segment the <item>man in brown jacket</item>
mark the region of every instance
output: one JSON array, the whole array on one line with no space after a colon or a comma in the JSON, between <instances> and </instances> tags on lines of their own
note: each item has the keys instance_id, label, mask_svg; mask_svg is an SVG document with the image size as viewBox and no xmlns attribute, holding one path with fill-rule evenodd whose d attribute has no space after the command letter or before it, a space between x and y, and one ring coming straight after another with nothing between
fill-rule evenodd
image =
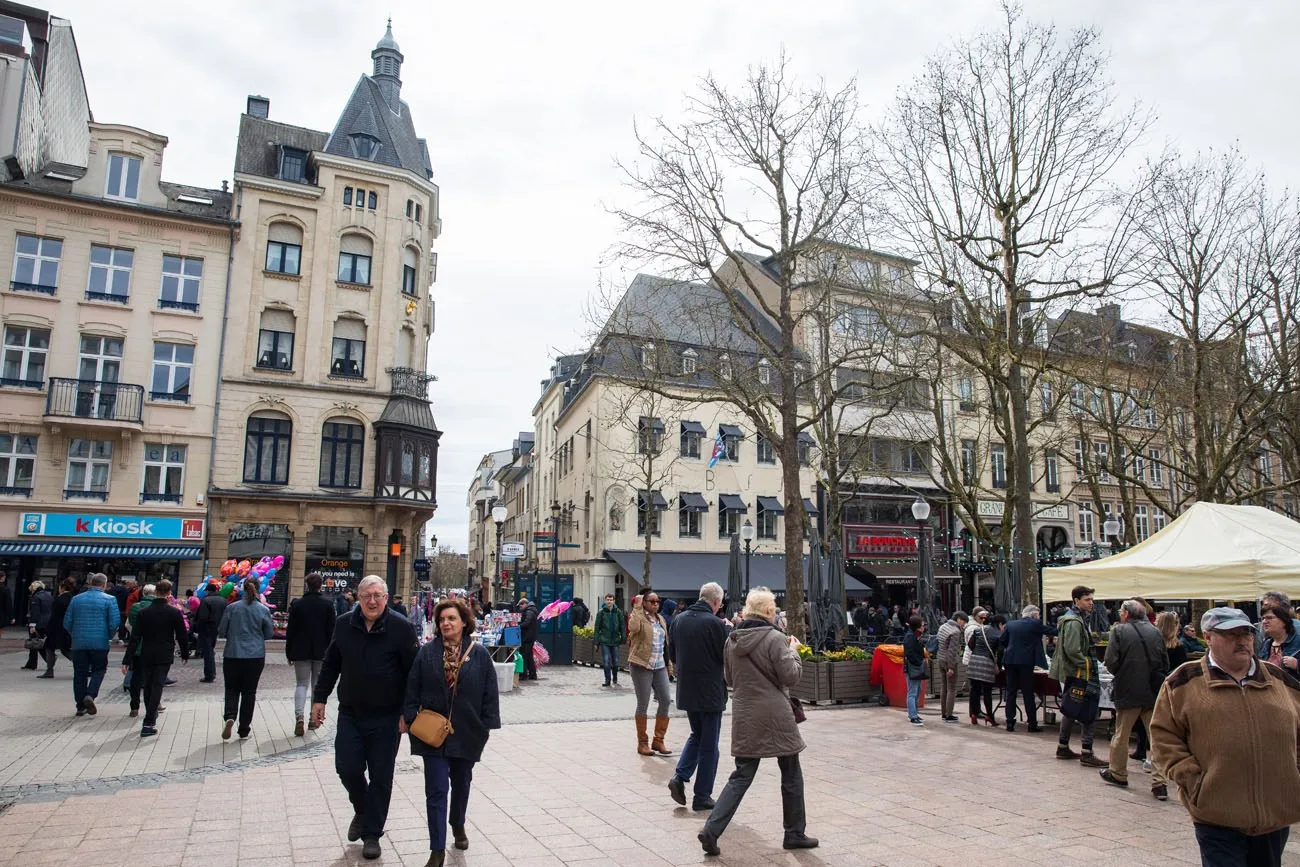
<instances>
[{"instance_id":1,"label":"man in brown jacket","mask_svg":"<svg viewBox=\"0 0 1300 867\"><path fill-rule=\"evenodd\" d=\"M1204 614L1201 623L1209 648L1202 660L1185 663L1171 674L1160 691L1151 724L1152 758L1157 768L1178 785L1180 798L1193 821L1204 865L1278 866L1292 825L1300 820L1300 769L1297 762L1297 740L1300 736L1300 682L1282 669L1254 657L1254 629L1246 616L1235 608L1214 608Z\"/></svg>"}]
</instances>

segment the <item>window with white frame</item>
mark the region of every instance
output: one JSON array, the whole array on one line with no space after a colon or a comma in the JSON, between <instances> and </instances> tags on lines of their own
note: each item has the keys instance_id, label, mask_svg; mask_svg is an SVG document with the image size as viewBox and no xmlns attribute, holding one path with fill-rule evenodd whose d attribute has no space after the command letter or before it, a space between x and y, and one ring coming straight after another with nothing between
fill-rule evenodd
<instances>
[{"instance_id":1,"label":"window with white frame","mask_svg":"<svg viewBox=\"0 0 1300 867\"><path fill-rule=\"evenodd\" d=\"M153 443L145 443L145 450L143 484L141 494L141 502L163 502L182 503L184 488L184 477L187 449L185 445Z\"/></svg>"},{"instance_id":2,"label":"window with white frame","mask_svg":"<svg viewBox=\"0 0 1300 867\"><path fill-rule=\"evenodd\" d=\"M139 200L139 189L142 160L138 157L113 152L108 158L108 169L105 195L110 198L115 198L135 201Z\"/></svg>"},{"instance_id":3,"label":"window with white frame","mask_svg":"<svg viewBox=\"0 0 1300 867\"><path fill-rule=\"evenodd\" d=\"M1085 388L1083 384L1078 381L1071 385L1070 394L1071 412L1076 415L1082 415L1085 407Z\"/></svg>"},{"instance_id":4,"label":"window with white frame","mask_svg":"<svg viewBox=\"0 0 1300 867\"><path fill-rule=\"evenodd\" d=\"M1004 443L993 443L990 448L990 461L992 477L992 489L1005 489L1007 485L1006 452Z\"/></svg>"},{"instance_id":5,"label":"window with white frame","mask_svg":"<svg viewBox=\"0 0 1300 867\"><path fill-rule=\"evenodd\" d=\"M105 499L108 491L113 453L113 442L106 440L71 439L69 443L67 455L67 471L65 489L65 497L87 496Z\"/></svg>"},{"instance_id":6,"label":"window with white frame","mask_svg":"<svg viewBox=\"0 0 1300 867\"><path fill-rule=\"evenodd\" d=\"M758 434L756 438L757 463L773 464L777 461L771 441L765 436Z\"/></svg>"},{"instance_id":7,"label":"window with white frame","mask_svg":"<svg viewBox=\"0 0 1300 867\"><path fill-rule=\"evenodd\" d=\"M1259 483L1264 486L1272 483L1272 468L1271 453L1266 450L1259 452L1257 459L1256 466L1259 477Z\"/></svg>"},{"instance_id":8,"label":"window with white frame","mask_svg":"<svg viewBox=\"0 0 1300 867\"><path fill-rule=\"evenodd\" d=\"M1074 462L1076 482L1080 482L1086 477L1086 453L1085 455L1083 440L1075 438L1074 442L1075 458Z\"/></svg>"},{"instance_id":9,"label":"window with white frame","mask_svg":"<svg viewBox=\"0 0 1300 867\"><path fill-rule=\"evenodd\" d=\"M974 485L976 480L975 467L977 442L973 439L962 439L960 447L960 471L962 484L969 486Z\"/></svg>"},{"instance_id":10,"label":"window with white frame","mask_svg":"<svg viewBox=\"0 0 1300 867\"><path fill-rule=\"evenodd\" d=\"M639 349L639 363L643 370L648 371L653 371L655 363L654 361L655 351L655 347L653 343L646 343Z\"/></svg>"},{"instance_id":11,"label":"window with white frame","mask_svg":"<svg viewBox=\"0 0 1300 867\"><path fill-rule=\"evenodd\" d=\"M973 380L968 377L963 377L958 380L958 407L960 411L967 412L973 411L975 406Z\"/></svg>"},{"instance_id":12,"label":"window with white frame","mask_svg":"<svg viewBox=\"0 0 1300 867\"><path fill-rule=\"evenodd\" d=\"M1147 406L1144 411L1146 427L1154 429L1158 426L1158 412L1156 408L1151 406Z\"/></svg>"},{"instance_id":13,"label":"window with white frame","mask_svg":"<svg viewBox=\"0 0 1300 867\"><path fill-rule=\"evenodd\" d=\"M1054 413L1054 393L1053 384L1049 381L1040 382L1040 413L1045 418L1051 418Z\"/></svg>"},{"instance_id":14,"label":"window with white frame","mask_svg":"<svg viewBox=\"0 0 1300 867\"><path fill-rule=\"evenodd\" d=\"M194 345L156 342L154 348L150 396L151 400L164 400L188 402L190 398L190 386L194 355Z\"/></svg>"},{"instance_id":15,"label":"window with white frame","mask_svg":"<svg viewBox=\"0 0 1300 867\"><path fill-rule=\"evenodd\" d=\"M777 539L778 522L781 512L767 509L760 503L757 510L757 539Z\"/></svg>"},{"instance_id":16,"label":"window with white frame","mask_svg":"<svg viewBox=\"0 0 1300 867\"><path fill-rule=\"evenodd\" d=\"M758 363L758 379L760 384L767 385L771 383L771 364L765 359L761 359Z\"/></svg>"},{"instance_id":17,"label":"window with white frame","mask_svg":"<svg viewBox=\"0 0 1300 867\"><path fill-rule=\"evenodd\" d=\"M1078 542L1083 543L1090 543L1096 540L1095 529L1095 519L1091 503L1078 503Z\"/></svg>"},{"instance_id":18,"label":"window with white frame","mask_svg":"<svg viewBox=\"0 0 1300 867\"><path fill-rule=\"evenodd\" d=\"M50 330L21 326L7 325L4 330L3 355L3 366L0 372L0 385L25 388L42 388L50 339Z\"/></svg>"},{"instance_id":19,"label":"window with white frame","mask_svg":"<svg viewBox=\"0 0 1300 867\"><path fill-rule=\"evenodd\" d=\"M37 291L53 295L57 285L61 256L62 241L58 239L41 237L19 233L16 238L15 257L11 288L19 290Z\"/></svg>"},{"instance_id":20,"label":"window with white frame","mask_svg":"<svg viewBox=\"0 0 1300 867\"><path fill-rule=\"evenodd\" d=\"M1164 529L1168 522L1168 517L1159 507L1153 507L1152 524L1153 533L1157 533Z\"/></svg>"},{"instance_id":21,"label":"window with white frame","mask_svg":"<svg viewBox=\"0 0 1300 867\"><path fill-rule=\"evenodd\" d=\"M1146 479L1146 462L1143 453L1140 449L1135 449L1133 453L1133 471L1135 480L1140 483L1144 483Z\"/></svg>"},{"instance_id":22,"label":"window with white frame","mask_svg":"<svg viewBox=\"0 0 1300 867\"><path fill-rule=\"evenodd\" d=\"M414 248L406 247L403 251L403 263L401 292L405 295L414 297L418 296L417 278L418 270L418 256Z\"/></svg>"},{"instance_id":23,"label":"window with white frame","mask_svg":"<svg viewBox=\"0 0 1300 867\"><path fill-rule=\"evenodd\" d=\"M1093 446L1096 471L1097 471L1098 482L1102 484L1109 484L1111 481L1109 470L1109 444L1104 441L1094 441Z\"/></svg>"},{"instance_id":24,"label":"window with white frame","mask_svg":"<svg viewBox=\"0 0 1300 867\"><path fill-rule=\"evenodd\" d=\"M159 303L160 308L181 309L191 311L197 311L199 307L199 296L203 270L203 260L198 258L163 255L162 282Z\"/></svg>"},{"instance_id":25,"label":"window with white frame","mask_svg":"<svg viewBox=\"0 0 1300 867\"><path fill-rule=\"evenodd\" d=\"M722 380L731 380L733 376L733 369L731 361L728 355L724 354L719 357L719 375Z\"/></svg>"},{"instance_id":26,"label":"window with white frame","mask_svg":"<svg viewBox=\"0 0 1300 867\"><path fill-rule=\"evenodd\" d=\"M701 520L702 512L695 509L688 509L683 507L679 511L679 538L700 538L702 534Z\"/></svg>"},{"instance_id":27,"label":"window with white frame","mask_svg":"<svg viewBox=\"0 0 1300 867\"><path fill-rule=\"evenodd\" d=\"M1136 537L1139 542L1145 540L1150 535L1150 531L1148 515L1148 507L1145 505L1136 505L1134 508L1134 526Z\"/></svg>"},{"instance_id":28,"label":"window with white frame","mask_svg":"<svg viewBox=\"0 0 1300 867\"><path fill-rule=\"evenodd\" d=\"M734 535L738 535L744 516L744 512L739 510L719 510L719 530L718 537L721 539L727 539Z\"/></svg>"},{"instance_id":29,"label":"window with white frame","mask_svg":"<svg viewBox=\"0 0 1300 867\"><path fill-rule=\"evenodd\" d=\"M97 245L91 245L89 274L86 296L88 300L104 300L126 303L129 296L133 259L133 250Z\"/></svg>"},{"instance_id":30,"label":"window with white frame","mask_svg":"<svg viewBox=\"0 0 1300 867\"><path fill-rule=\"evenodd\" d=\"M681 359L681 371L682 375L692 375L697 372L698 364L698 355L694 350L688 349L683 352Z\"/></svg>"},{"instance_id":31,"label":"window with white frame","mask_svg":"<svg viewBox=\"0 0 1300 867\"><path fill-rule=\"evenodd\" d=\"M30 496L33 485L34 472L38 447L38 436L26 434L0 434L0 494L19 495Z\"/></svg>"},{"instance_id":32,"label":"window with white frame","mask_svg":"<svg viewBox=\"0 0 1300 867\"><path fill-rule=\"evenodd\" d=\"M1059 459L1056 451L1046 451L1044 455L1044 472L1045 490L1049 493L1057 493L1060 491L1059 468Z\"/></svg>"},{"instance_id":33,"label":"window with white frame","mask_svg":"<svg viewBox=\"0 0 1300 867\"><path fill-rule=\"evenodd\" d=\"M1150 468L1151 480L1152 484L1159 487L1163 485L1163 478L1164 470L1162 458L1162 451L1159 449L1150 449L1149 454L1151 467Z\"/></svg>"}]
</instances>

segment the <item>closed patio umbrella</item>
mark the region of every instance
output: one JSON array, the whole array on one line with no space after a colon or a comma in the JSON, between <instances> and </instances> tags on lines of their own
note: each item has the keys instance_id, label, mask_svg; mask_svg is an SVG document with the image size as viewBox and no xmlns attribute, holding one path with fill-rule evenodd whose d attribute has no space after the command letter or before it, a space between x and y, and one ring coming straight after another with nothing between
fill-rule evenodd
<instances>
[{"instance_id":1,"label":"closed patio umbrella","mask_svg":"<svg viewBox=\"0 0 1300 867\"><path fill-rule=\"evenodd\" d=\"M729 602L728 614L733 614L743 607L742 590L741 551L739 538L738 534L732 534L729 553L726 591Z\"/></svg>"},{"instance_id":2,"label":"closed patio umbrella","mask_svg":"<svg viewBox=\"0 0 1300 867\"><path fill-rule=\"evenodd\" d=\"M807 592L806 603L808 609L811 644L816 651L822 649L825 644L825 624L823 598L825 589L823 580L820 537L814 532L809 539L809 552L807 574Z\"/></svg>"}]
</instances>

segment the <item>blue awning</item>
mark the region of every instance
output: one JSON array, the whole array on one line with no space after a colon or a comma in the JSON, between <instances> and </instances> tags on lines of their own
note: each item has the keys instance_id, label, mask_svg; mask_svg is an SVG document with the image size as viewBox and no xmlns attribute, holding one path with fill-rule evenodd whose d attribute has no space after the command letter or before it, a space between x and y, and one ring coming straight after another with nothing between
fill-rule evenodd
<instances>
[{"instance_id":1,"label":"blue awning","mask_svg":"<svg viewBox=\"0 0 1300 867\"><path fill-rule=\"evenodd\" d=\"M667 510L668 504L660 491L647 492L643 490L638 492L638 510L645 510L650 507L656 510Z\"/></svg>"},{"instance_id":2,"label":"blue awning","mask_svg":"<svg viewBox=\"0 0 1300 867\"><path fill-rule=\"evenodd\" d=\"M719 424L719 430L723 437L732 437L743 438L743 432L740 427L728 424Z\"/></svg>"},{"instance_id":3,"label":"blue awning","mask_svg":"<svg viewBox=\"0 0 1300 867\"><path fill-rule=\"evenodd\" d=\"M679 494L680 510L685 511L705 512L709 510L709 505L707 501L700 493L685 492Z\"/></svg>"},{"instance_id":4,"label":"blue awning","mask_svg":"<svg viewBox=\"0 0 1300 867\"><path fill-rule=\"evenodd\" d=\"M668 552L655 550L651 554L651 584L659 594L693 600L703 583L712 581L725 586L729 557L727 553ZM751 587L766 586L781 595L785 592L785 557L770 554L756 555L751 560ZM606 550L603 555L612 560L639 587L642 578L645 551L639 550ZM870 588L852 576L845 575L846 592L861 594L869 592ZM808 556L804 555L800 561L800 575L806 590Z\"/></svg>"},{"instance_id":5,"label":"blue awning","mask_svg":"<svg viewBox=\"0 0 1300 867\"><path fill-rule=\"evenodd\" d=\"M35 542L20 542L6 541L0 543L0 554L11 555L84 557L112 557L126 559L165 559L198 560L203 558L203 547L187 545L124 545L81 543Z\"/></svg>"},{"instance_id":6,"label":"blue awning","mask_svg":"<svg viewBox=\"0 0 1300 867\"><path fill-rule=\"evenodd\" d=\"M804 498L803 501L805 509L808 515L813 516L819 516L820 513L816 506L810 498Z\"/></svg>"},{"instance_id":7,"label":"blue awning","mask_svg":"<svg viewBox=\"0 0 1300 867\"><path fill-rule=\"evenodd\" d=\"M683 433L690 433L702 435L706 435L707 431L701 423L694 421L685 420L681 422L681 429Z\"/></svg>"},{"instance_id":8,"label":"blue awning","mask_svg":"<svg viewBox=\"0 0 1300 867\"><path fill-rule=\"evenodd\" d=\"M758 508L762 511L778 515L784 515L784 510L780 500L774 497L762 496L758 496Z\"/></svg>"},{"instance_id":9,"label":"blue awning","mask_svg":"<svg viewBox=\"0 0 1300 867\"><path fill-rule=\"evenodd\" d=\"M719 494L719 512L748 512L748 507L740 496L731 494Z\"/></svg>"}]
</instances>

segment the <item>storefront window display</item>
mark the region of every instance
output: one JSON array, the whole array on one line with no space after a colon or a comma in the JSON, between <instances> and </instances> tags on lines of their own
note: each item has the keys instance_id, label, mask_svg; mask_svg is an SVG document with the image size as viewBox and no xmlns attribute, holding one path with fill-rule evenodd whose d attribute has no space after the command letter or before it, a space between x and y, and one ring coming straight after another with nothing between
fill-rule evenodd
<instances>
[{"instance_id":1,"label":"storefront window display","mask_svg":"<svg viewBox=\"0 0 1300 867\"><path fill-rule=\"evenodd\" d=\"M319 572L323 579L323 591L328 594L354 590L363 576L366 538L359 527L346 527L315 526L308 533L306 543L306 563L304 573Z\"/></svg>"},{"instance_id":2,"label":"storefront window display","mask_svg":"<svg viewBox=\"0 0 1300 867\"><path fill-rule=\"evenodd\" d=\"M272 584L265 600L274 607L272 612L280 618L287 617L288 588L292 565L291 560L293 541L293 535L287 524L264 524L243 523L233 525L230 531L227 557L236 561L247 560L255 563L265 556L273 557L284 556L284 562Z\"/></svg>"}]
</instances>

